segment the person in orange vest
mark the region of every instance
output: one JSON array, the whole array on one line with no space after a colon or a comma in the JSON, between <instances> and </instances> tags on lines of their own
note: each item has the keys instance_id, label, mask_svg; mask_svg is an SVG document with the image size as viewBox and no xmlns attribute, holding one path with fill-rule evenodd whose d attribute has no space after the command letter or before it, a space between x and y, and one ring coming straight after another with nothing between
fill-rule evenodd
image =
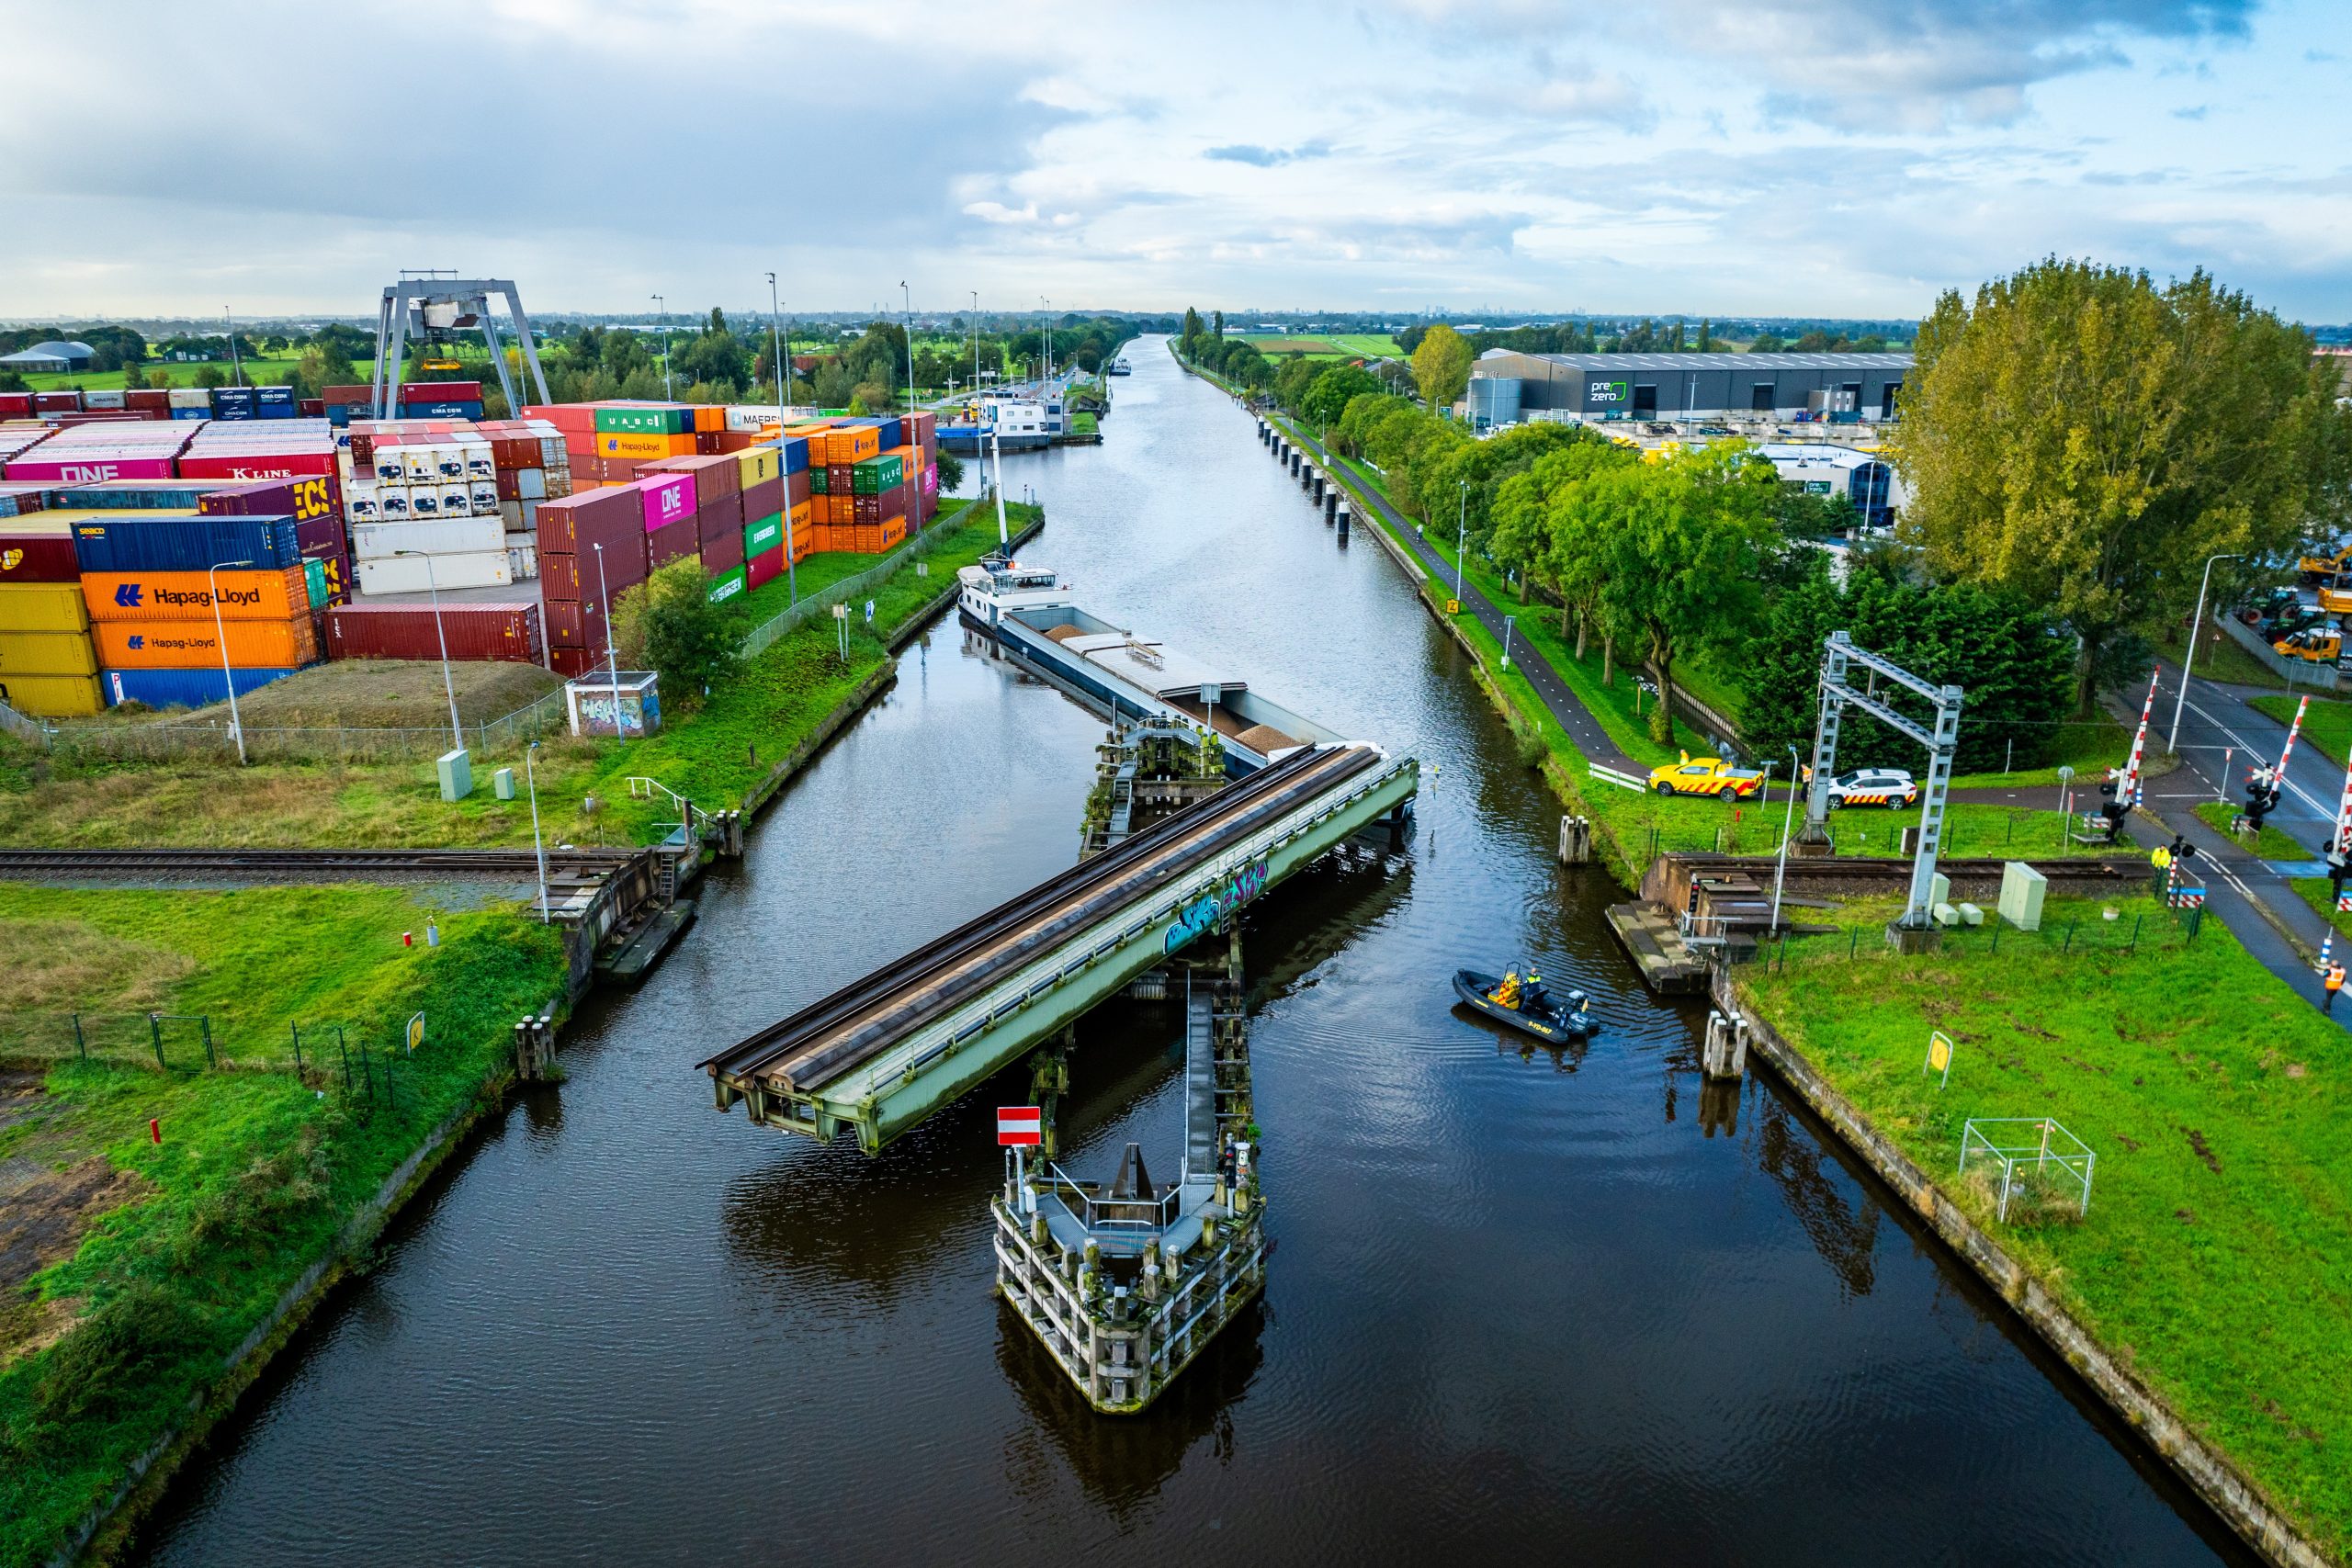
<instances>
[{"instance_id":1,"label":"person in orange vest","mask_svg":"<svg viewBox=\"0 0 2352 1568\"><path fill-rule=\"evenodd\" d=\"M2324 1013L2332 1013L2333 1006L2346 979L2346 969L2341 962L2332 963L2325 974L2324 984Z\"/></svg>"}]
</instances>

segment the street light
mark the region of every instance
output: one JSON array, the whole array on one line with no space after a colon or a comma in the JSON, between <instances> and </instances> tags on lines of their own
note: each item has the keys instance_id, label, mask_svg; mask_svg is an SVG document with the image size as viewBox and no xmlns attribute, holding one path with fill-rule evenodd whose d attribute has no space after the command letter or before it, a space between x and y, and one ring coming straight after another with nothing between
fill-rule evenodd
<instances>
[{"instance_id":1,"label":"street light","mask_svg":"<svg viewBox=\"0 0 2352 1568\"><path fill-rule=\"evenodd\" d=\"M779 393L779 470L786 479L783 500L783 525L788 580L788 607L797 606L797 568L792 536L793 509L789 493L788 478L782 474L781 432L786 419L786 397L790 370L780 324L780 305L776 289L776 275L772 271L765 274L771 285L772 303L772 321L776 344Z\"/></svg>"},{"instance_id":2,"label":"street light","mask_svg":"<svg viewBox=\"0 0 2352 1568\"><path fill-rule=\"evenodd\" d=\"M233 326L229 308L224 306L224 330L232 355L233 370L237 385L243 387L245 383L243 376L240 357L233 331Z\"/></svg>"},{"instance_id":3,"label":"street light","mask_svg":"<svg viewBox=\"0 0 2352 1568\"><path fill-rule=\"evenodd\" d=\"M2211 567L2217 561L2223 558L2242 558L2236 553L2212 555L2205 562L2196 610L2188 631L2176 706L2167 740L2167 751L2177 752L2177 739L2194 655L2195 637L2200 628Z\"/></svg>"},{"instance_id":4,"label":"street light","mask_svg":"<svg viewBox=\"0 0 2352 1568\"><path fill-rule=\"evenodd\" d=\"M616 739L626 739L625 728L621 723L616 652L613 633L613 609L605 575L602 543L592 546L595 552L607 645L608 676ZM786 528L787 536L787 554L790 522L788 503L786 513Z\"/></svg>"},{"instance_id":5,"label":"street light","mask_svg":"<svg viewBox=\"0 0 2352 1568\"><path fill-rule=\"evenodd\" d=\"M216 621L216 638L220 646L229 704L232 711L232 731L236 743L241 767L247 761L223 625L216 573L224 566L232 568L251 568L254 563L248 558L233 561L215 563L208 572L209 587Z\"/></svg>"},{"instance_id":6,"label":"street light","mask_svg":"<svg viewBox=\"0 0 2352 1568\"><path fill-rule=\"evenodd\" d=\"M420 550L400 549L393 552L394 556L417 558L424 561L445 678L445 690L448 699L455 750L461 751L466 750L455 696L444 627L438 605L436 585L430 555Z\"/></svg>"},{"instance_id":7,"label":"street light","mask_svg":"<svg viewBox=\"0 0 2352 1568\"><path fill-rule=\"evenodd\" d=\"M661 327L665 400L673 398L668 337L666 328L666 310L664 297L657 294L650 297L657 305L657 322Z\"/></svg>"},{"instance_id":8,"label":"street light","mask_svg":"<svg viewBox=\"0 0 2352 1568\"><path fill-rule=\"evenodd\" d=\"M1464 595L1464 572L1466 560L1466 480L1457 480L1459 497L1457 547L1457 581L1455 598L1457 608Z\"/></svg>"},{"instance_id":9,"label":"street light","mask_svg":"<svg viewBox=\"0 0 2352 1568\"><path fill-rule=\"evenodd\" d=\"M904 279L901 285L904 306L903 318L907 342L907 355L909 378L908 395L908 406L910 412L916 406L916 387L912 342L910 290Z\"/></svg>"},{"instance_id":10,"label":"street light","mask_svg":"<svg viewBox=\"0 0 2352 1568\"><path fill-rule=\"evenodd\" d=\"M537 858L540 911L543 924L548 923L549 917L545 859L536 793L535 768L536 751L540 749L541 742L534 739L526 749L526 774L533 822L535 854Z\"/></svg>"},{"instance_id":11,"label":"street light","mask_svg":"<svg viewBox=\"0 0 2352 1568\"><path fill-rule=\"evenodd\" d=\"M1792 773L1789 779L1789 800L1784 811L1783 837L1780 848L1771 915L1767 932L1777 931L1784 880L1789 841L1792 829L1793 806L1797 794L1797 780L1802 761L1797 748L1792 742L1788 748L1792 756Z\"/></svg>"},{"instance_id":12,"label":"street light","mask_svg":"<svg viewBox=\"0 0 2352 1568\"><path fill-rule=\"evenodd\" d=\"M1510 669L1510 645L1515 615L1507 615L1501 655L1501 668L1506 671Z\"/></svg>"}]
</instances>

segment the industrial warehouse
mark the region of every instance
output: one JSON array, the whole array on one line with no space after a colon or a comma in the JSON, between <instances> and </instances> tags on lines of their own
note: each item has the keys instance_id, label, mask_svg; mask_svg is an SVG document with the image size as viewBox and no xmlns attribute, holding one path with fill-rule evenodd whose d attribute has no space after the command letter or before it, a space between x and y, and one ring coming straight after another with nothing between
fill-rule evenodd
<instances>
[{"instance_id":1,"label":"industrial warehouse","mask_svg":"<svg viewBox=\"0 0 2352 1568\"><path fill-rule=\"evenodd\" d=\"M1777 422L1869 423L1894 419L1897 393L1914 363L1911 355L1899 353L1767 353L1709 355L1679 353L1531 354L1492 349L1475 362L1467 393L1469 416L1482 429L1534 420L1768 419Z\"/></svg>"}]
</instances>

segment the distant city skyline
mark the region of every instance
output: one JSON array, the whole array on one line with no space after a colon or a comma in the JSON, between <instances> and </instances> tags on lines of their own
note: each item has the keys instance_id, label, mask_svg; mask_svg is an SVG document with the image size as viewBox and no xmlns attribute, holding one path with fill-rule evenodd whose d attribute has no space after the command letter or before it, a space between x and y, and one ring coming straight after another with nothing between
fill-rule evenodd
<instances>
[{"instance_id":1,"label":"distant city skyline","mask_svg":"<svg viewBox=\"0 0 2352 1568\"><path fill-rule=\"evenodd\" d=\"M13 11L10 27L42 88L0 101L0 198L15 221L0 273L0 317L362 315L404 265L516 278L536 311L758 308L772 267L796 311L898 311L902 277L922 311L1023 310L1280 310L1916 319L1936 298L2056 253L2179 276L2199 266L2285 315L2323 324L2352 319L2352 111L2342 94L2352 28L2324 0L1667 0L1634 14L1507 0L1370 0L1358 6L1081 7L1057 0L988 13L884 0L843 7L730 0L514 0L324 6L262 3L120 12L55 6Z\"/></svg>"}]
</instances>

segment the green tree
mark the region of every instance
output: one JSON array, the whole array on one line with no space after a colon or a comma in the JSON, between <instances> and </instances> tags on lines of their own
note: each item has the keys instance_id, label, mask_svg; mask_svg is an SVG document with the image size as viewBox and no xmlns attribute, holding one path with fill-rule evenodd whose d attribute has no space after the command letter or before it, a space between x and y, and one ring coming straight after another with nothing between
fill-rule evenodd
<instances>
[{"instance_id":1,"label":"green tree","mask_svg":"<svg viewBox=\"0 0 2352 1568\"><path fill-rule=\"evenodd\" d=\"M1462 396L1466 385L1473 355L1469 343L1451 327L1441 324L1430 328L1411 354L1411 366L1417 388L1431 413L1449 407Z\"/></svg>"},{"instance_id":2,"label":"green tree","mask_svg":"<svg viewBox=\"0 0 2352 1568\"><path fill-rule=\"evenodd\" d=\"M2314 363L2312 336L2199 273L2158 288L2144 273L2052 257L1979 288L1973 304L1948 291L1919 330L1917 368L1900 395L1903 416L1886 445L1914 492L1904 523L1934 573L2006 590L2060 615L2080 641L2076 707L2090 714L2108 643L2153 631L2189 609L2205 558L2221 552L2272 559L2344 526L2352 476L2352 414L2336 407L2334 376Z\"/></svg>"},{"instance_id":3,"label":"green tree","mask_svg":"<svg viewBox=\"0 0 2352 1568\"><path fill-rule=\"evenodd\" d=\"M1818 682L1823 644L1838 629L1930 682L1960 686L1966 694L1955 764L1961 773L1993 772L2011 762L2031 769L2055 760L2072 698L2073 644L2044 613L2011 596L1963 583L1929 583L1859 560L1842 589L1833 582L1821 552L1800 551L1807 568L1799 581L1778 594L1745 656L1742 719L1747 741L1764 754L1777 754L1791 743L1808 750L1818 712ZM1839 739L1838 766L1919 766L1917 745L1857 710L1849 709ZM1921 717L1919 707L1899 691L1882 684L1880 694Z\"/></svg>"},{"instance_id":4,"label":"green tree","mask_svg":"<svg viewBox=\"0 0 2352 1568\"><path fill-rule=\"evenodd\" d=\"M964 467L961 457L941 449L935 457L939 477L939 483L943 492L951 492L960 488L963 479Z\"/></svg>"},{"instance_id":5,"label":"green tree","mask_svg":"<svg viewBox=\"0 0 2352 1568\"><path fill-rule=\"evenodd\" d=\"M1395 339L1402 355L1409 358L1416 350L1430 328L1427 323L1415 323L1407 327L1395 334Z\"/></svg>"},{"instance_id":6,"label":"green tree","mask_svg":"<svg viewBox=\"0 0 2352 1568\"><path fill-rule=\"evenodd\" d=\"M1697 334L1696 351L1702 353L1713 352L1713 347L1711 319L1702 319Z\"/></svg>"},{"instance_id":7,"label":"green tree","mask_svg":"<svg viewBox=\"0 0 2352 1568\"><path fill-rule=\"evenodd\" d=\"M1608 553L1592 547L1593 540L1577 532L1586 517L1577 509L1578 489L1598 471L1639 461L1635 453L1575 427L1561 427L1577 430L1580 437L1537 456L1528 467L1507 477L1497 487L1492 509L1494 523L1487 547L1498 563L1548 590L1561 601L1563 636L1574 626L1577 637L1576 657L1583 658L1598 608L1598 589L1606 573L1586 570L1604 565Z\"/></svg>"},{"instance_id":8,"label":"green tree","mask_svg":"<svg viewBox=\"0 0 2352 1568\"><path fill-rule=\"evenodd\" d=\"M1630 465L1599 471L1578 490L1590 506L1606 577L1597 594L1608 630L1637 649L1657 682L1659 700L1650 717L1651 733L1660 742L1670 742L1675 665L1688 652L1744 642L1761 605L1760 578L1775 540L1767 511L1773 481L1767 468L1747 462L1743 443L1732 442L1678 453L1660 462Z\"/></svg>"},{"instance_id":9,"label":"green tree","mask_svg":"<svg viewBox=\"0 0 2352 1568\"><path fill-rule=\"evenodd\" d=\"M195 375L195 385L199 388L212 389L228 385L228 374L216 365L207 364L199 367Z\"/></svg>"},{"instance_id":10,"label":"green tree","mask_svg":"<svg viewBox=\"0 0 2352 1568\"><path fill-rule=\"evenodd\" d=\"M1775 353L1785 352L1784 341L1776 334L1768 332L1759 333L1750 344L1748 351L1752 353Z\"/></svg>"},{"instance_id":11,"label":"green tree","mask_svg":"<svg viewBox=\"0 0 2352 1568\"><path fill-rule=\"evenodd\" d=\"M613 614L614 642L618 657L633 665L659 671L664 707L690 712L712 687L734 676L741 669L742 639L749 628L749 610L740 597L714 605L707 597L712 580L697 560L690 558L670 562L616 598Z\"/></svg>"},{"instance_id":12,"label":"green tree","mask_svg":"<svg viewBox=\"0 0 2352 1568\"><path fill-rule=\"evenodd\" d=\"M1368 393L1378 393L1382 389L1378 379L1357 365L1340 365L1322 370L1314 379L1302 399L1300 412L1318 425L1329 425L1338 422L1353 398Z\"/></svg>"},{"instance_id":13,"label":"green tree","mask_svg":"<svg viewBox=\"0 0 2352 1568\"><path fill-rule=\"evenodd\" d=\"M1190 363L1199 358L1204 334L1204 323L1196 309L1189 307L1185 310L1179 343L1180 355Z\"/></svg>"}]
</instances>

